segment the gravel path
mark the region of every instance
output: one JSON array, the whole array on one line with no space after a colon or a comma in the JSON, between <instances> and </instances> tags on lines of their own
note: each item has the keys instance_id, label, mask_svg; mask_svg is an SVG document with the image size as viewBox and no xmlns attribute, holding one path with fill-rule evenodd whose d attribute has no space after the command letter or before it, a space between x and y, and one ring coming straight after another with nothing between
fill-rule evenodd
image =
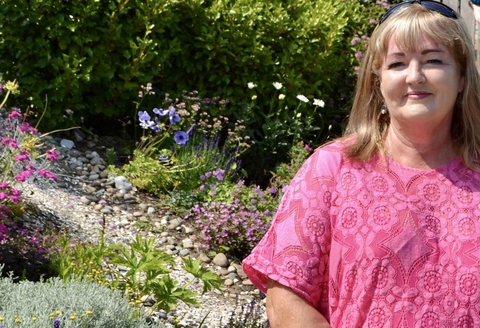
<instances>
[{"instance_id":1,"label":"gravel path","mask_svg":"<svg viewBox=\"0 0 480 328\"><path fill-rule=\"evenodd\" d=\"M55 164L52 170L58 177L58 182L48 183L40 181L23 184L22 188L24 199L37 209L36 213L25 215L24 219L34 225L41 225L47 221L53 222L59 228L66 229L73 235L85 241L97 243L100 237L100 229L104 224L107 243L127 243L133 240L138 233L146 237L156 237L156 246L175 256L179 264L184 256L201 259L204 265L222 276L225 284L223 292L211 291L199 297L201 308L191 308L181 304L169 314L159 311L150 311L152 318L164 321L173 317L179 320L178 326L191 327L198 327L200 322L205 318L202 327L233 327L227 324L233 313L240 315L242 310L249 307L252 302L259 304L260 315L264 318L264 298L245 276L239 261L219 254L214 258L210 258L198 250L194 244L199 235L194 226L171 213L165 208L159 207L157 199L123 185L114 177L110 177L106 171L106 161L102 158L105 151L101 141L96 139L87 142L80 136L76 142L50 138L44 143L47 148L55 147L60 154L60 161ZM172 272L171 276L180 283L190 281L191 276L177 267ZM199 282L191 287L200 294L202 286Z\"/></svg>"}]
</instances>

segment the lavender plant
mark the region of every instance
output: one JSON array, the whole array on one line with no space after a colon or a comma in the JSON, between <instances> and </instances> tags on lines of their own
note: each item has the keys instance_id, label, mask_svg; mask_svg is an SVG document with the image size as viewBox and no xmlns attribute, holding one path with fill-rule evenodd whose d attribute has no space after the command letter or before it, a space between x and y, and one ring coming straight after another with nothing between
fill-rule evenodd
<instances>
[{"instance_id":1,"label":"lavender plant","mask_svg":"<svg viewBox=\"0 0 480 328\"><path fill-rule=\"evenodd\" d=\"M265 306L261 304L261 300L257 298L253 298L248 304L240 306L239 311L237 311L238 305L238 301L237 299L236 309L232 313L227 324L226 325L220 324L221 328L269 328L270 326L268 321L266 317L266 313Z\"/></svg>"},{"instance_id":2,"label":"lavender plant","mask_svg":"<svg viewBox=\"0 0 480 328\"><path fill-rule=\"evenodd\" d=\"M83 280L66 282L56 278L43 282L22 281L14 284L13 276L0 279L0 325L6 328L19 327L44 328L48 327L61 328L86 327L110 327L141 328L152 327L147 322L146 317L129 304L128 300L123 297L119 291L114 291L101 285Z\"/></svg>"}]
</instances>

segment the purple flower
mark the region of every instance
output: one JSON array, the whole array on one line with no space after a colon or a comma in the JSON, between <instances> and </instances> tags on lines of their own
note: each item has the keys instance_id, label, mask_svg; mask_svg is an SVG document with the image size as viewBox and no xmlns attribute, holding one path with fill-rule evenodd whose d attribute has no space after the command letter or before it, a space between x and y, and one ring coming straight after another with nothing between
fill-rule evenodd
<instances>
[{"instance_id":1,"label":"purple flower","mask_svg":"<svg viewBox=\"0 0 480 328\"><path fill-rule=\"evenodd\" d=\"M3 224L0 224L0 232L6 234L9 232L9 228Z\"/></svg>"},{"instance_id":2,"label":"purple flower","mask_svg":"<svg viewBox=\"0 0 480 328\"><path fill-rule=\"evenodd\" d=\"M169 157L168 159L168 156L164 155L162 155L158 157L159 161L168 161Z\"/></svg>"},{"instance_id":3,"label":"purple flower","mask_svg":"<svg viewBox=\"0 0 480 328\"><path fill-rule=\"evenodd\" d=\"M138 112L139 120L142 121L150 121L151 119L151 118L147 111L140 111Z\"/></svg>"},{"instance_id":4,"label":"purple flower","mask_svg":"<svg viewBox=\"0 0 480 328\"><path fill-rule=\"evenodd\" d=\"M273 187L272 187L267 191L271 192L269 193L273 195L276 194L278 192L277 188Z\"/></svg>"},{"instance_id":5,"label":"purple flower","mask_svg":"<svg viewBox=\"0 0 480 328\"><path fill-rule=\"evenodd\" d=\"M179 122L180 122L181 118L177 113L176 115L176 110L173 106L171 107L170 108L169 115L169 119L171 124L175 124Z\"/></svg>"},{"instance_id":6,"label":"purple flower","mask_svg":"<svg viewBox=\"0 0 480 328\"><path fill-rule=\"evenodd\" d=\"M355 57L358 59L362 59L364 56L364 54L360 51L359 51L355 53Z\"/></svg>"},{"instance_id":7,"label":"purple flower","mask_svg":"<svg viewBox=\"0 0 480 328\"><path fill-rule=\"evenodd\" d=\"M3 192L0 192L0 200L3 200L8 198L9 197L7 193Z\"/></svg>"},{"instance_id":8,"label":"purple flower","mask_svg":"<svg viewBox=\"0 0 480 328\"><path fill-rule=\"evenodd\" d=\"M155 108L154 107L153 112L156 114L160 116L164 116L168 114L169 112L170 111L166 110L159 108L161 109Z\"/></svg>"},{"instance_id":9,"label":"purple flower","mask_svg":"<svg viewBox=\"0 0 480 328\"><path fill-rule=\"evenodd\" d=\"M189 139L189 138L188 134L183 131L176 131L174 134L174 139L177 145L183 145L187 143Z\"/></svg>"},{"instance_id":10,"label":"purple flower","mask_svg":"<svg viewBox=\"0 0 480 328\"><path fill-rule=\"evenodd\" d=\"M354 46L358 45L358 44L361 39L357 37L354 37L351 42L351 45Z\"/></svg>"},{"instance_id":11,"label":"purple flower","mask_svg":"<svg viewBox=\"0 0 480 328\"><path fill-rule=\"evenodd\" d=\"M53 323L53 328L60 328L60 326L61 322L59 318L55 318L54 322Z\"/></svg>"},{"instance_id":12,"label":"purple flower","mask_svg":"<svg viewBox=\"0 0 480 328\"><path fill-rule=\"evenodd\" d=\"M153 123L155 122L151 121L151 118L147 111L139 111L138 113L140 124L141 127L146 129L151 127L155 124Z\"/></svg>"}]
</instances>

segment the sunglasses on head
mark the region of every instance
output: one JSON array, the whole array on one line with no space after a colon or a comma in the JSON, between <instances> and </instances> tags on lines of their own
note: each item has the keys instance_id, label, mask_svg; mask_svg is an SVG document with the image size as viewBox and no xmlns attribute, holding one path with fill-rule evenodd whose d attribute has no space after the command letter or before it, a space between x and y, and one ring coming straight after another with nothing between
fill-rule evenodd
<instances>
[{"instance_id":1,"label":"sunglasses on head","mask_svg":"<svg viewBox=\"0 0 480 328\"><path fill-rule=\"evenodd\" d=\"M437 12L449 18L456 19L458 18L454 10L442 3L436 1L426 0L411 0L404 2L400 3L393 6L380 18L379 24L381 24L388 18L397 12L401 9L410 5L414 3L417 3L421 5L425 8L431 11Z\"/></svg>"}]
</instances>

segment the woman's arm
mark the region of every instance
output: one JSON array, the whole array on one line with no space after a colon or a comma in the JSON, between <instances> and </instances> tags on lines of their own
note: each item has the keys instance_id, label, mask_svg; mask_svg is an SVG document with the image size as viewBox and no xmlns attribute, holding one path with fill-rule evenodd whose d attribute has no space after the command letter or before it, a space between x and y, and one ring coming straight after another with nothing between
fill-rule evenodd
<instances>
[{"instance_id":1,"label":"woman's arm","mask_svg":"<svg viewBox=\"0 0 480 328\"><path fill-rule=\"evenodd\" d=\"M267 296L266 300L267 314L271 328L330 328L329 324L323 316L315 308L289 288L284 286L273 280L269 280L268 283Z\"/></svg>"}]
</instances>

